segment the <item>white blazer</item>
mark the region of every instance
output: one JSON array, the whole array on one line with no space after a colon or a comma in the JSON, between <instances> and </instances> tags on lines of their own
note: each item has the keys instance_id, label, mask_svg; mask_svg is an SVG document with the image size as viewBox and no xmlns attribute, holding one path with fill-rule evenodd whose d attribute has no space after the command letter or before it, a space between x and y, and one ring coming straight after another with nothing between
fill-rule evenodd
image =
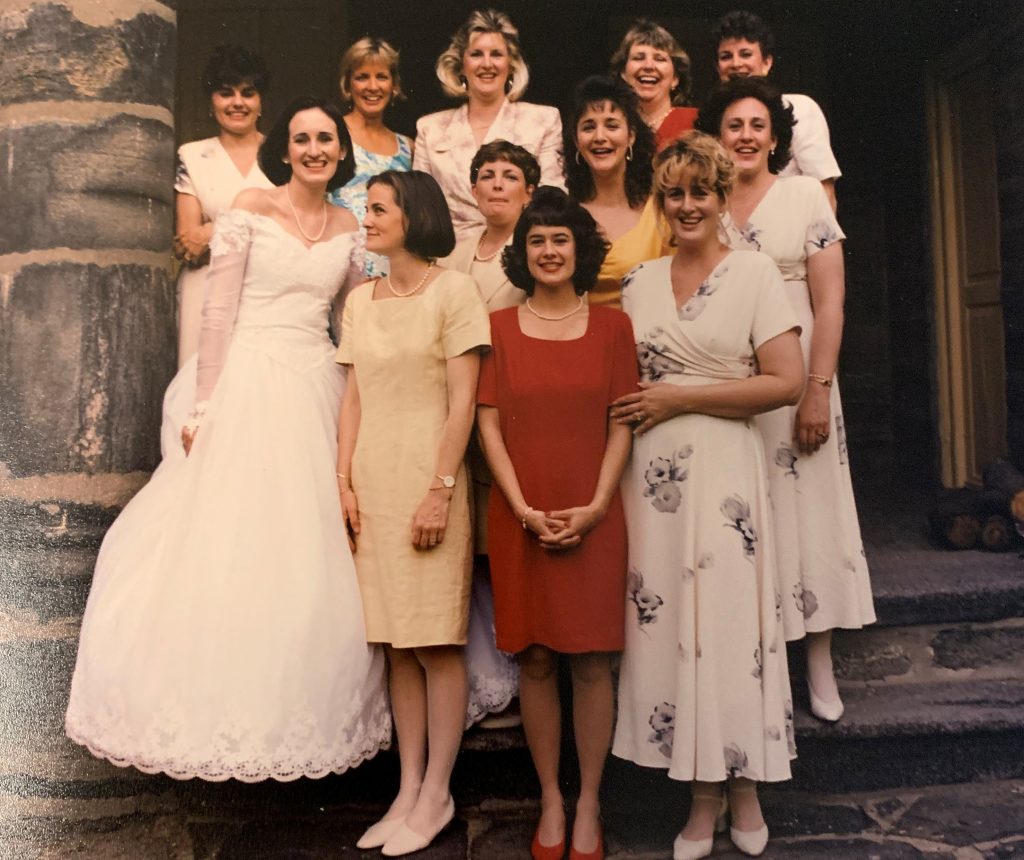
<instances>
[{"instance_id":1,"label":"white blazer","mask_svg":"<svg viewBox=\"0 0 1024 860\"><path fill-rule=\"evenodd\" d=\"M822 181L839 178L842 174L831 147L829 128L825 117L819 105L810 97L800 94L784 94L783 99L792 107L796 123L793 129L790 163L779 173L780 177L807 175Z\"/></svg>"},{"instance_id":2,"label":"white blazer","mask_svg":"<svg viewBox=\"0 0 1024 860\"><path fill-rule=\"evenodd\" d=\"M457 108L438 112L419 118L412 168L427 172L437 180L448 201L457 238L461 238L471 227L485 224L471 193L469 172L472 159L478 149L468 119L468 106L464 104ZM561 120L558 111L553 107L520 102L510 102L506 98L499 113L484 138L484 143L501 138L524 147L538 159L541 169L541 184L565 188L561 159Z\"/></svg>"}]
</instances>

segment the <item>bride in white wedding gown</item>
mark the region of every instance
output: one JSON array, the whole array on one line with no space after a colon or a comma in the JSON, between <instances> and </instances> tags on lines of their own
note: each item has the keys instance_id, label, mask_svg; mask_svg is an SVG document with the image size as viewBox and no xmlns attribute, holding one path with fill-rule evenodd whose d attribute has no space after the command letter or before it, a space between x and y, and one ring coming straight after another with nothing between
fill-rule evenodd
<instances>
[{"instance_id":1,"label":"bride in white wedding gown","mask_svg":"<svg viewBox=\"0 0 1024 860\"><path fill-rule=\"evenodd\" d=\"M257 780L323 776L359 764L390 743L391 728L381 652L366 644L361 601L334 478L337 422L344 381L326 330L329 310L351 269L358 271L356 222L349 212L324 203L326 188L345 182L351 148L341 115L317 100L302 99L288 108L260 149L261 168L281 188L245 191L216 223L198 359L196 423L182 431L190 456L166 460L111 527L101 548L85 613L66 720L67 735L117 765L184 778Z\"/></svg>"}]
</instances>

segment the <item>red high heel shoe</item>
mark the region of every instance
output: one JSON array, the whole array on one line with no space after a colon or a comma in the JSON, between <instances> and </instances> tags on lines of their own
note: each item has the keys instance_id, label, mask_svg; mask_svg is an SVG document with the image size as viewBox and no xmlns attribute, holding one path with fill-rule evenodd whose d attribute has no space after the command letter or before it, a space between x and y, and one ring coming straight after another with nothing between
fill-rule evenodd
<instances>
[{"instance_id":1,"label":"red high heel shoe","mask_svg":"<svg viewBox=\"0 0 1024 860\"><path fill-rule=\"evenodd\" d=\"M540 842L539 833L539 826L534 835L531 846L531 857L535 860L563 860L566 848L564 835L557 845L549 846L544 845Z\"/></svg>"},{"instance_id":2,"label":"red high heel shoe","mask_svg":"<svg viewBox=\"0 0 1024 860\"><path fill-rule=\"evenodd\" d=\"M604 849L603 830L599 823L598 836L598 842L597 846L593 851L585 853L576 849L574 845L570 847L569 860L604 860Z\"/></svg>"}]
</instances>

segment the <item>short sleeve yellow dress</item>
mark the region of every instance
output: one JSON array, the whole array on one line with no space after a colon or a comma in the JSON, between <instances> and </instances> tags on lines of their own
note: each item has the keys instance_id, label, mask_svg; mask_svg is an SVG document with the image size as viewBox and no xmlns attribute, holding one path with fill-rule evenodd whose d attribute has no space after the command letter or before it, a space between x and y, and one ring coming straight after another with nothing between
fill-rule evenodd
<instances>
[{"instance_id":1,"label":"short sleeve yellow dress","mask_svg":"<svg viewBox=\"0 0 1024 860\"><path fill-rule=\"evenodd\" d=\"M354 557L363 603L368 641L404 648L466 643L471 578L472 546L466 468L458 471L444 541L426 552L412 547L410 521L434 480L438 445L448 413L446 360L490 343L489 320L474 280L466 274L445 270L417 296L373 300L374 280L357 287L346 300L337 362L354 367L359 388L361 417L351 468L351 483L358 498L361 528Z\"/></svg>"}]
</instances>

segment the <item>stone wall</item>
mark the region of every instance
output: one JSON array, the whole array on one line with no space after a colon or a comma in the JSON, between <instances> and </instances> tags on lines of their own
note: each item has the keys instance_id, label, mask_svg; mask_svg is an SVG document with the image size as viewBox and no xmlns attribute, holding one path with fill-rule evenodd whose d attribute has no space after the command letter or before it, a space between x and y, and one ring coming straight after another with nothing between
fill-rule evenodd
<instances>
[{"instance_id":1,"label":"stone wall","mask_svg":"<svg viewBox=\"0 0 1024 860\"><path fill-rule=\"evenodd\" d=\"M173 211L175 14L168 4L151 0L5 0L0 6L0 679L0 783L51 785L90 774L105 779L113 768L92 762L61 735L79 624L100 539L120 506L142 485L157 462L161 395L175 368L175 302L170 251Z\"/></svg>"},{"instance_id":2,"label":"stone wall","mask_svg":"<svg viewBox=\"0 0 1024 860\"><path fill-rule=\"evenodd\" d=\"M174 13L164 4L147 0L105 2L73 1L7 4L0 20L0 198L4 209L0 248L0 446L0 495L62 498L62 476L78 473L115 477L153 468L157 461L159 402L174 367L174 291L169 269L172 220Z\"/></svg>"}]
</instances>

